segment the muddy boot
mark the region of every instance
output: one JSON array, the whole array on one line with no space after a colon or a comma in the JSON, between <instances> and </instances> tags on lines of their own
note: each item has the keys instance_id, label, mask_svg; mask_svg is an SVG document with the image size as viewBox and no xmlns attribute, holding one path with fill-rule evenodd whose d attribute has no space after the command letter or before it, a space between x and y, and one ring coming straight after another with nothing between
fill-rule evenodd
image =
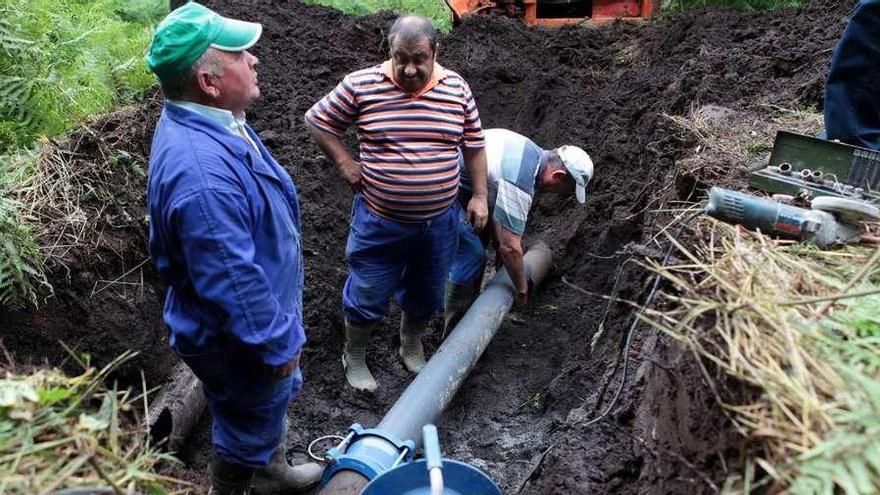
<instances>
[{"instance_id":1,"label":"muddy boot","mask_svg":"<svg viewBox=\"0 0 880 495\"><path fill-rule=\"evenodd\" d=\"M254 469L220 460L215 460L211 467L212 488L210 492L214 495L249 495L255 471Z\"/></svg>"},{"instance_id":2,"label":"muddy boot","mask_svg":"<svg viewBox=\"0 0 880 495\"><path fill-rule=\"evenodd\" d=\"M445 300L444 323L444 338L451 332L469 308L476 294L475 284L458 284L447 280L446 285Z\"/></svg>"},{"instance_id":3,"label":"muddy boot","mask_svg":"<svg viewBox=\"0 0 880 495\"><path fill-rule=\"evenodd\" d=\"M401 318L400 335L400 343L399 354L403 361L406 368L413 373L419 373L426 365L423 347L421 340L421 336L427 325L428 319L426 318L414 321L404 313Z\"/></svg>"},{"instance_id":4,"label":"muddy boot","mask_svg":"<svg viewBox=\"0 0 880 495\"><path fill-rule=\"evenodd\" d=\"M320 480L324 468L318 463L307 463L294 466L289 465L285 456L286 448L280 447L275 452L266 467L256 471L253 480L252 495L280 495L302 493L307 491L317 485Z\"/></svg>"},{"instance_id":5,"label":"muddy boot","mask_svg":"<svg viewBox=\"0 0 880 495\"><path fill-rule=\"evenodd\" d=\"M348 384L357 390L371 392L375 391L378 385L366 364L366 350L375 324L367 326L358 326L345 321L345 342L342 360Z\"/></svg>"}]
</instances>

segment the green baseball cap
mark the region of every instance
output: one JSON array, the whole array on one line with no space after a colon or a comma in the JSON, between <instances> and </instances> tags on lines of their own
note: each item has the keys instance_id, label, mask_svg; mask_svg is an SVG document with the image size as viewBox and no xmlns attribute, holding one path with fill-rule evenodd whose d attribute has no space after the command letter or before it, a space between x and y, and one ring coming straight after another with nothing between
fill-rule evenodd
<instances>
[{"instance_id":1,"label":"green baseball cap","mask_svg":"<svg viewBox=\"0 0 880 495\"><path fill-rule=\"evenodd\" d=\"M224 17L197 2L190 2L173 11L156 27L146 60L149 67L160 79L181 74L189 69L205 52L210 47L225 51L234 52L246 50L255 44L260 37L262 30L261 24L243 21Z\"/></svg>"}]
</instances>

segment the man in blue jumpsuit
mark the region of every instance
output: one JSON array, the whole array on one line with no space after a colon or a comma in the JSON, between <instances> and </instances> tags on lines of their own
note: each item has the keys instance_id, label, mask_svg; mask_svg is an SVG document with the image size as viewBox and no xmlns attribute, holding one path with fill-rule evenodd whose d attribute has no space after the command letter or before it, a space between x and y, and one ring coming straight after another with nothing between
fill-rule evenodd
<instances>
[{"instance_id":1,"label":"man in blue jumpsuit","mask_svg":"<svg viewBox=\"0 0 880 495\"><path fill-rule=\"evenodd\" d=\"M860 0L834 52L825 93L824 114L827 138L870 149L880 150L880 0Z\"/></svg>"},{"instance_id":2,"label":"man in blue jumpsuit","mask_svg":"<svg viewBox=\"0 0 880 495\"><path fill-rule=\"evenodd\" d=\"M212 468L213 494L298 493L317 484L322 468L314 463L291 467L285 457L286 415L289 402L303 386L298 360L305 340L302 316L303 269L298 198L294 183L245 122L244 110L260 95L255 68L258 59L247 51L260 37L262 25L222 17L197 3L189 3L170 13L157 28L146 61L161 82L166 102L152 142L148 184L150 253L157 269L169 285L163 316L170 331L170 345L202 381L214 422L213 428L214 462Z\"/></svg>"}]
</instances>

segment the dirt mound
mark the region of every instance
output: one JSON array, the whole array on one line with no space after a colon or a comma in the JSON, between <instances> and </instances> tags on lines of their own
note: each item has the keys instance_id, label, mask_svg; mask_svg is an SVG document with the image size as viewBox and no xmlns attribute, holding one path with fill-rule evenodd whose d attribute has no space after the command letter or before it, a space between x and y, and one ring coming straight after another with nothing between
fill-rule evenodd
<instances>
[{"instance_id":1,"label":"dirt mound","mask_svg":"<svg viewBox=\"0 0 880 495\"><path fill-rule=\"evenodd\" d=\"M652 333L640 330L630 353L632 371L623 398L608 420L589 427L581 426L606 404L599 391L615 389L615 378L605 375L630 316L630 306L580 294L561 279L590 291L638 301L648 277L628 261L633 245L645 242L666 220L653 212L667 201L690 197L700 180L681 175L676 161L692 153L697 142L665 115L684 115L709 103L755 119L771 111L765 105L800 108L819 105L829 56L853 1L823 0L803 9L751 15L707 8L643 25L618 22L594 28L529 29L508 18L473 18L442 40L439 62L463 75L474 90L485 127L504 127L523 133L548 148L568 143L582 145L598 165L585 209L570 199L541 198L531 216L527 240L546 239L555 250L556 272L526 310L510 316L440 424L447 455L482 467L511 494L523 485L528 493L672 493L709 491L737 462L738 442L701 378L698 364ZM299 450L317 436L344 431L353 421L374 426L410 380L395 356L396 334L392 317L375 337L368 357L382 388L375 396L358 395L345 388L339 357L342 343L341 288L345 277L344 250L351 196L331 165L308 139L302 120L304 112L349 72L384 60L384 36L393 14L353 18L328 9L277 0L254 2L230 1L207 2L223 13L264 23L264 37L256 47L263 97L248 114L249 121L294 178L301 194L306 262L305 316L310 340L304 356L305 390L292 409L291 438ZM160 382L170 363L160 319L162 287L146 264L142 294L117 294L108 289L91 297L95 278L114 280L145 258L142 227L126 256L85 262L69 277L55 273L56 297L42 312L1 315L7 345L20 356L42 357L60 335L110 355L120 343L146 351L149 380ZM210 446L207 420L183 456L195 470L204 466ZM156 121L157 109L150 106L146 120L142 131ZM600 328L603 335L592 352L589 341ZM150 144L146 134L136 132L142 151ZM730 175L740 173L745 164L729 163ZM435 331L427 347L432 351L440 341ZM143 218L142 206L131 215Z\"/></svg>"},{"instance_id":2,"label":"dirt mound","mask_svg":"<svg viewBox=\"0 0 880 495\"><path fill-rule=\"evenodd\" d=\"M24 193L34 200L36 218L41 224L35 231L37 243L46 259L44 268L55 294L42 298L39 310L9 312L0 307L0 337L14 359L23 363L65 365L70 372L79 367L63 347L62 343L78 354L89 354L93 363L104 365L129 348L141 352L118 376L127 382L139 383L141 368L149 378L162 378L173 361L166 351L166 333L162 331L161 310L164 303L164 286L149 264L145 215L145 182L150 142L161 100L155 98L138 106L130 107L90 123L61 143L48 142L35 172L38 179L32 190Z\"/></svg>"}]
</instances>

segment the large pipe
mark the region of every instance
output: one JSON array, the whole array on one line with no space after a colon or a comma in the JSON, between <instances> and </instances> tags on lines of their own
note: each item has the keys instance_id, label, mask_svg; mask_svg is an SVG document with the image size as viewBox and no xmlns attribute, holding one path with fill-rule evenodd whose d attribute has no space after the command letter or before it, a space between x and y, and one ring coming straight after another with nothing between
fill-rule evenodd
<instances>
[{"instance_id":1,"label":"large pipe","mask_svg":"<svg viewBox=\"0 0 880 495\"><path fill-rule=\"evenodd\" d=\"M410 384L385 416L376 429L391 438L413 441L418 447L421 443L421 428L426 424L435 423L452 399L494 336L513 303L514 286L506 270L501 270L488 284L424 368ZM358 452L364 452L371 462L376 461L390 468L398 450L392 443L380 437L370 436L358 441L354 441L347 451L348 456L358 457ZM338 470L327 482L319 495L357 495L369 481L366 477L351 470ZM524 258L524 264L528 277L536 287L541 283L551 268L552 253L545 244L539 243L528 251Z\"/></svg>"},{"instance_id":2,"label":"large pipe","mask_svg":"<svg viewBox=\"0 0 880 495\"><path fill-rule=\"evenodd\" d=\"M407 388L385 416L377 428L398 438L414 440L418 448L421 443L421 430L424 425L434 423L448 405L494 336L504 317L512 306L514 287L505 269L490 281L426 366ZM524 260L528 275L536 287L550 270L552 255L547 245L539 244L528 251Z\"/></svg>"},{"instance_id":3,"label":"large pipe","mask_svg":"<svg viewBox=\"0 0 880 495\"><path fill-rule=\"evenodd\" d=\"M190 431L195 427L207 405L207 400L204 394L202 384L185 363L180 362L173 368L168 382L150 405L147 426L153 445L161 445L163 441L168 440L163 447L172 452L179 452Z\"/></svg>"}]
</instances>

